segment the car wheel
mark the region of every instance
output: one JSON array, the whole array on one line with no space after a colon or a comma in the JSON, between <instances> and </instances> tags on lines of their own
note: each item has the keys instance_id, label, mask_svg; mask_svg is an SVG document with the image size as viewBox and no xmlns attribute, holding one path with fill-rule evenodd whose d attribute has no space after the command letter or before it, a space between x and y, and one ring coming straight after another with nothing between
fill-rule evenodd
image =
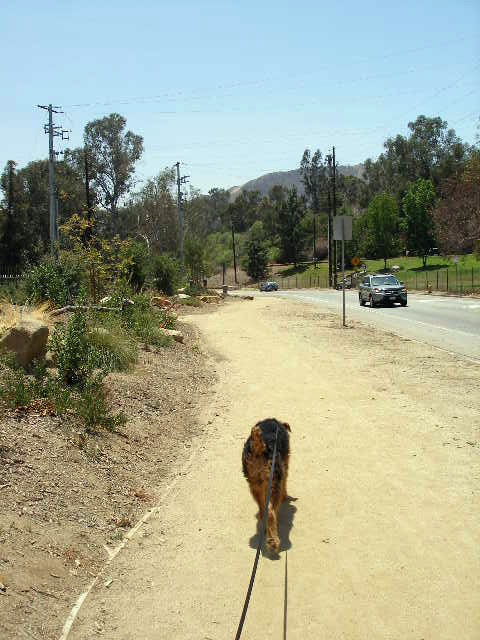
<instances>
[{"instance_id":1,"label":"car wheel","mask_svg":"<svg viewBox=\"0 0 480 640\"><path fill-rule=\"evenodd\" d=\"M373 296L370 296L370 307L373 308L377 306L377 304L374 300Z\"/></svg>"},{"instance_id":2,"label":"car wheel","mask_svg":"<svg viewBox=\"0 0 480 640\"><path fill-rule=\"evenodd\" d=\"M360 306L365 306L365 302L360 294L359 295L359 302Z\"/></svg>"}]
</instances>

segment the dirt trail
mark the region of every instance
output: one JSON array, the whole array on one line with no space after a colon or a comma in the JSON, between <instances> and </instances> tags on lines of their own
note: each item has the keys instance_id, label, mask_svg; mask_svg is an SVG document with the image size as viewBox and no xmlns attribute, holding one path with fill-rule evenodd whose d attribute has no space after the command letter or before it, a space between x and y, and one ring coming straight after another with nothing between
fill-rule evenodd
<instances>
[{"instance_id":1,"label":"dirt trail","mask_svg":"<svg viewBox=\"0 0 480 640\"><path fill-rule=\"evenodd\" d=\"M96 636L113 640L216 640L234 638L253 562L256 537L255 507L241 472L240 458L243 442L253 422L273 415L292 425L289 494L297 499L283 505L280 516L281 551L278 560L262 556L242 638L381 640L474 640L480 636L479 553L480 367L431 348L359 326L342 330L337 318L303 305L268 298L226 304L217 313L190 318L204 335L204 348L215 356L218 381L216 396L200 418L210 431L185 452L186 469L166 496L160 510L124 549L86 600L68 640L86 640Z\"/></svg>"}]
</instances>

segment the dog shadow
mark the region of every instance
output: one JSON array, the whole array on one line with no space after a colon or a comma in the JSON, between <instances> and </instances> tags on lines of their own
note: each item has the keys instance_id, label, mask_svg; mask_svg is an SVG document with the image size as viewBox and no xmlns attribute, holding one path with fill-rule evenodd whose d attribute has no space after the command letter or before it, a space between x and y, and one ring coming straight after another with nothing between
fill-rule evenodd
<instances>
[{"instance_id":1,"label":"dog shadow","mask_svg":"<svg viewBox=\"0 0 480 640\"><path fill-rule=\"evenodd\" d=\"M290 532L293 526L293 521L297 507L291 504L299 499L289 496L280 505L277 516L277 526L280 543L278 554L272 551L266 547L264 538L262 549L262 556L274 560L280 559L279 553L290 549L292 545L290 539ZM250 538L249 543L251 548L256 549L260 541L262 522L257 520L257 526L255 535Z\"/></svg>"}]
</instances>

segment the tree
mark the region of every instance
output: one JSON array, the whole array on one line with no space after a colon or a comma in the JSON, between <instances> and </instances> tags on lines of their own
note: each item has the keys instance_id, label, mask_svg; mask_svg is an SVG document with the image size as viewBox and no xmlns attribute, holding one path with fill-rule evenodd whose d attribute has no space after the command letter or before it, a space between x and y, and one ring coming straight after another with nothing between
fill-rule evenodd
<instances>
[{"instance_id":1,"label":"tree","mask_svg":"<svg viewBox=\"0 0 480 640\"><path fill-rule=\"evenodd\" d=\"M312 157L310 150L306 149L303 154L300 166L301 179L305 189L305 193L313 211L316 215L320 213L328 189L327 182L327 169L322 159L322 153L317 149Z\"/></svg>"},{"instance_id":2,"label":"tree","mask_svg":"<svg viewBox=\"0 0 480 640\"><path fill-rule=\"evenodd\" d=\"M471 155L461 176L457 178L451 178L442 185L441 192L442 197L433 211L433 216L439 247L446 253L467 253L476 247L480 248L480 151L472 151Z\"/></svg>"},{"instance_id":3,"label":"tree","mask_svg":"<svg viewBox=\"0 0 480 640\"><path fill-rule=\"evenodd\" d=\"M395 195L399 204L406 192L409 183L420 178L430 179L436 190L443 180L462 171L469 154L469 146L460 140L453 129L448 129L448 123L439 117L429 118L421 114L415 121L407 123L410 133L407 137L400 134L393 138L388 138L384 143L384 151L375 162L369 159L365 162L364 175L367 182L366 197L370 200L376 193L387 191Z\"/></svg>"},{"instance_id":4,"label":"tree","mask_svg":"<svg viewBox=\"0 0 480 640\"><path fill-rule=\"evenodd\" d=\"M190 274L191 279L195 284L199 284L207 268L207 263L204 244L201 239L190 233L187 233L184 240L184 262Z\"/></svg>"},{"instance_id":5,"label":"tree","mask_svg":"<svg viewBox=\"0 0 480 640\"><path fill-rule=\"evenodd\" d=\"M372 200L368 208L367 223L370 248L375 256L383 259L385 270L387 259L395 255L398 250L398 227L399 223L398 208L395 198L387 193L381 193Z\"/></svg>"},{"instance_id":6,"label":"tree","mask_svg":"<svg viewBox=\"0 0 480 640\"><path fill-rule=\"evenodd\" d=\"M265 240L265 234L262 222L257 220L252 226L249 231L246 244L247 256L243 266L246 268L247 274L255 280L259 280L265 276L267 269L267 248Z\"/></svg>"},{"instance_id":7,"label":"tree","mask_svg":"<svg viewBox=\"0 0 480 640\"><path fill-rule=\"evenodd\" d=\"M88 154L91 168L93 185L97 191L101 204L110 212L112 229L116 233L118 226L118 205L121 198L127 194L133 184L135 164L140 158L143 152L143 138L129 131L125 131L126 119L117 113L113 113L103 118L92 121L85 126L84 139Z\"/></svg>"},{"instance_id":8,"label":"tree","mask_svg":"<svg viewBox=\"0 0 480 640\"><path fill-rule=\"evenodd\" d=\"M155 177L148 180L137 193L133 195L124 212L123 217L125 218L124 231L126 235L134 236L145 239L152 252L169 252L173 254L177 251L178 237L178 227L176 203L172 191L175 184L175 170L171 168L166 168Z\"/></svg>"},{"instance_id":9,"label":"tree","mask_svg":"<svg viewBox=\"0 0 480 640\"><path fill-rule=\"evenodd\" d=\"M420 177L417 181L409 184L407 191L402 201L402 206L404 217L401 225L406 234L408 249L422 256L423 265L425 268L429 251L435 246L434 234L434 223L432 215L432 211L435 200L435 193L432 181Z\"/></svg>"},{"instance_id":10,"label":"tree","mask_svg":"<svg viewBox=\"0 0 480 640\"><path fill-rule=\"evenodd\" d=\"M304 206L298 198L296 188L294 187L288 191L287 200L280 209L279 216L279 230L282 260L286 262L293 262L296 267L300 259L303 247L303 239L300 224L305 212Z\"/></svg>"}]
</instances>

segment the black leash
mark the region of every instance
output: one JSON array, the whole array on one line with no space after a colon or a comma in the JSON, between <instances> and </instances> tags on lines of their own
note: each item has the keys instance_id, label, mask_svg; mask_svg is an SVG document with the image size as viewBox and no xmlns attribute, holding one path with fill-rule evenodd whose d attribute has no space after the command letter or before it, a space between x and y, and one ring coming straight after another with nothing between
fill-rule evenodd
<instances>
[{"instance_id":1,"label":"black leash","mask_svg":"<svg viewBox=\"0 0 480 640\"><path fill-rule=\"evenodd\" d=\"M278 429L278 425L277 424L275 439L272 464L269 477L266 500L259 543L257 549L252 572L244 606L235 638L235 640L239 640L241 635L252 591L256 573L261 549L262 548L265 532L269 501L276 458Z\"/></svg>"}]
</instances>

